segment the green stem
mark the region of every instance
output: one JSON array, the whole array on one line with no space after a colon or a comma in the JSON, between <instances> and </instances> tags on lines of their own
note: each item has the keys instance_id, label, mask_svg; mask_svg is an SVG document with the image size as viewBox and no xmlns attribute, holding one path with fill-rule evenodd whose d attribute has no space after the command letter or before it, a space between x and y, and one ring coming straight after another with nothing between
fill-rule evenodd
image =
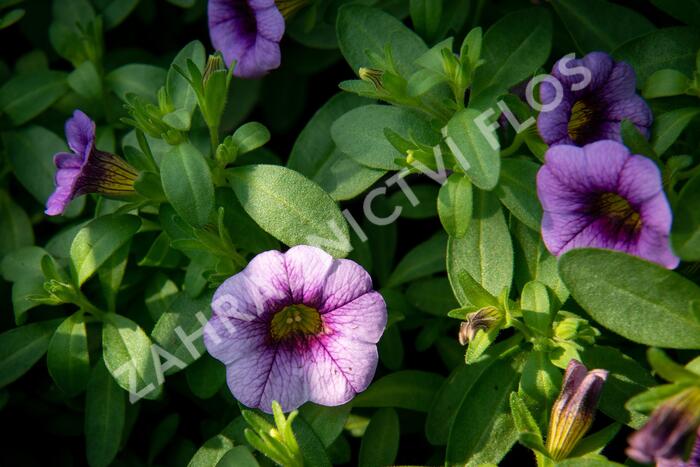
<instances>
[{"instance_id":1,"label":"green stem","mask_svg":"<svg viewBox=\"0 0 700 467\"><path fill-rule=\"evenodd\" d=\"M93 305L79 289L77 292L77 299L75 304L85 311L90 313L97 318L102 321L107 313Z\"/></svg>"},{"instance_id":2,"label":"green stem","mask_svg":"<svg viewBox=\"0 0 700 467\"><path fill-rule=\"evenodd\" d=\"M149 165L149 169L154 172L158 173L158 166L156 162L152 152L149 144L144 134L139 128L135 130L138 143L141 150L146 157L147 163Z\"/></svg>"},{"instance_id":3,"label":"green stem","mask_svg":"<svg viewBox=\"0 0 700 467\"><path fill-rule=\"evenodd\" d=\"M211 125L207 128L209 128L210 139L211 149L211 154L212 158L215 158L217 149L219 145L219 138L218 125Z\"/></svg>"}]
</instances>

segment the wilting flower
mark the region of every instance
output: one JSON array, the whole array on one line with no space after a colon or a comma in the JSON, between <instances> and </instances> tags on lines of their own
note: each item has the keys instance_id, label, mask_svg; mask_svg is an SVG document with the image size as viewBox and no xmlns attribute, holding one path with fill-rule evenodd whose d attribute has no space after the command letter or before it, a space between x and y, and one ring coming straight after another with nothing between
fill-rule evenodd
<instances>
[{"instance_id":1,"label":"wilting flower","mask_svg":"<svg viewBox=\"0 0 700 467\"><path fill-rule=\"evenodd\" d=\"M647 423L638 431L632 434L629 439L629 446L626 452L629 457L641 463L648 463L655 462L659 465L672 466L698 466L700 462L700 431L696 432L700 424L700 388L692 387L684 390L667 400L655 409ZM695 436L695 446L687 463L683 461L687 444Z\"/></svg>"},{"instance_id":2,"label":"wilting flower","mask_svg":"<svg viewBox=\"0 0 700 467\"><path fill-rule=\"evenodd\" d=\"M460 329L458 334L458 338L461 345L466 345L473 340L479 330L487 332L501 320L501 313L495 306L487 306L467 315L466 320L460 324Z\"/></svg>"},{"instance_id":3,"label":"wilting flower","mask_svg":"<svg viewBox=\"0 0 700 467\"><path fill-rule=\"evenodd\" d=\"M115 196L129 195L134 193L133 184L138 176L137 172L126 161L115 155L101 151L95 148L95 124L89 117L80 110L76 110L71 118L66 122L65 129L67 142L73 153L62 152L55 155L54 160L57 170L55 177L56 189L46 202L46 215L58 215L62 214L71 200L80 195L91 193L97 193Z\"/></svg>"},{"instance_id":4,"label":"wilting flower","mask_svg":"<svg viewBox=\"0 0 700 467\"><path fill-rule=\"evenodd\" d=\"M307 2L298 0L217 0L208 0L208 18L210 35L214 47L222 52L229 67L235 59L234 75L246 78L260 77L269 71L278 68L281 62L281 53L279 43L285 31L285 18Z\"/></svg>"},{"instance_id":5,"label":"wilting flower","mask_svg":"<svg viewBox=\"0 0 700 467\"><path fill-rule=\"evenodd\" d=\"M563 92L563 98L560 104L550 111L543 111L538 115L537 125L544 142L549 145L572 144L580 146L600 140L609 140L622 141L620 130L621 121L628 119L647 137L652 121L652 114L646 102L634 92L636 79L634 71L627 63L614 61L608 54L601 52L593 52L580 59L571 59L563 58L554 65L551 75L561 83L561 89L557 90L553 84L545 81L540 88L540 98L543 105L554 103L558 92ZM584 87L586 76L576 67L582 67L590 71L590 82Z\"/></svg>"},{"instance_id":6,"label":"wilting flower","mask_svg":"<svg viewBox=\"0 0 700 467\"><path fill-rule=\"evenodd\" d=\"M601 141L581 147L562 145L551 147L545 155L545 163L537 175L537 192L544 211L542 222L542 234L545 245L552 254L559 255L573 248L592 247L615 249L653 261L672 269L678 265L679 260L670 249L668 237L672 221L672 213L663 189L659 170L650 159L637 155L632 155L624 145L613 141Z\"/></svg>"},{"instance_id":7,"label":"wilting flower","mask_svg":"<svg viewBox=\"0 0 700 467\"><path fill-rule=\"evenodd\" d=\"M285 411L290 411L309 401L324 405L341 405L368 387L374 375L378 359L376 344L382 335L387 320L386 305L380 294L372 290L371 278L365 270L353 261L333 258L318 248L307 246L296 246L284 253L269 251L255 256L243 271L226 280L215 292L212 303L213 315L205 329L204 341L209 353L226 365L228 385L235 397L243 404L270 412L272 400L277 400Z\"/></svg>"},{"instance_id":8,"label":"wilting flower","mask_svg":"<svg viewBox=\"0 0 700 467\"><path fill-rule=\"evenodd\" d=\"M565 372L561 391L552 408L546 442L547 451L552 459L559 460L566 458L592 425L594 416L604 383L609 372L599 369L588 371L586 367L572 358L569 363Z\"/></svg>"}]
</instances>

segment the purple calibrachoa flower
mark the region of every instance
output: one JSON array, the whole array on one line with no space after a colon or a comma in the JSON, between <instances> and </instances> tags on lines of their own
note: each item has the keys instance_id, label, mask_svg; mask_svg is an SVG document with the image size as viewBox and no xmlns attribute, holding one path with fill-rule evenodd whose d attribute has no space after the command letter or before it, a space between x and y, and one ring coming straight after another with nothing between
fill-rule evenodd
<instances>
[{"instance_id":1,"label":"purple calibrachoa flower","mask_svg":"<svg viewBox=\"0 0 700 467\"><path fill-rule=\"evenodd\" d=\"M235 62L234 75L245 78L254 78L262 76L272 69L278 68L281 62L281 53L279 43L285 31L285 22L282 14L273 0L208 0L208 20L211 39L214 46L217 50L221 51L228 66Z\"/></svg>"},{"instance_id":2,"label":"purple calibrachoa flower","mask_svg":"<svg viewBox=\"0 0 700 467\"><path fill-rule=\"evenodd\" d=\"M559 395L552 407L546 444L547 451L552 459L559 460L566 458L592 425L594 416L605 380L608 374L607 370L595 369L590 371L581 363L573 359L569 363L565 372L561 390Z\"/></svg>"},{"instance_id":3,"label":"purple calibrachoa flower","mask_svg":"<svg viewBox=\"0 0 700 467\"><path fill-rule=\"evenodd\" d=\"M62 214L71 200L80 195L91 193L97 193L115 196L129 195L134 193L133 184L139 174L126 161L115 155L101 151L95 148L95 123L85 114L81 110L76 110L71 118L66 122L65 129L67 142L73 153L62 152L55 155L54 160L57 170L55 177L56 189L47 201L45 214L53 216Z\"/></svg>"},{"instance_id":4,"label":"purple calibrachoa flower","mask_svg":"<svg viewBox=\"0 0 700 467\"><path fill-rule=\"evenodd\" d=\"M661 175L654 162L644 156L634 155L622 144L614 141L600 141L581 147L562 145L550 147L545 156L545 163L539 171L537 177L537 192L544 211L542 222L542 234L545 245L551 253L558 256L573 248L592 247L612 249L626 252L660 264L670 269L676 268L680 259L671 252L668 238L672 222L672 213L663 189Z\"/></svg>"},{"instance_id":5,"label":"purple calibrachoa flower","mask_svg":"<svg viewBox=\"0 0 700 467\"><path fill-rule=\"evenodd\" d=\"M580 146L600 140L613 140L622 142L620 127L622 121L626 119L632 122L647 137L652 121L652 114L647 104L635 91L636 76L631 66L623 62L615 62L608 54L601 52L593 52L580 59L567 60L565 66L561 66L563 58L555 64L550 74L562 84L563 100L553 110L540 112L537 121L538 131L547 145L572 144ZM551 82L543 82L540 88L540 100L545 105L554 102L558 91ZM590 82L580 90L583 74L574 69L581 66L590 71Z\"/></svg>"},{"instance_id":6,"label":"purple calibrachoa flower","mask_svg":"<svg viewBox=\"0 0 700 467\"><path fill-rule=\"evenodd\" d=\"M645 463L655 462L659 465L682 467L698 467L700 460L700 388L696 387L689 387L664 402L656 408L647 422L642 428L629 437L629 446L626 451L628 456L638 462ZM695 445L687 462L683 460L687 444L695 436Z\"/></svg>"},{"instance_id":7,"label":"purple calibrachoa flower","mask_svg":"<svg viewBox=\"0 0 700 467\"><path fill-rule=\"evenodd\" d=\"M268 251L254 257L244 270L225 281L215 292L212 303L213 314L205 329L204 341L209 353L226 365L228 385L236 399L247 406L270 412L272 400L277 400L285 411L290 411L309 401L324 405L341 405L368 387L373 377L378 360L377 343L383 333L387 319L386 305L381 295L373 290L370 276L362 267L350 260L336 259L318 248L307 246L296 246L286 252Z\"/></svg>"}]
</instances>

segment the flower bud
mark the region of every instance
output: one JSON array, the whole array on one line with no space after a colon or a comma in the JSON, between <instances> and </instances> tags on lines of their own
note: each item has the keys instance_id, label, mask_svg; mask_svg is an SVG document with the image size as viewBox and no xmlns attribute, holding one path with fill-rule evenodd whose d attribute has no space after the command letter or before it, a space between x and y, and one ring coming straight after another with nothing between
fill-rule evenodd
<instances>
[{"instance_id":1,"label":"flower bud","mask_svg":"<svg viewBox=\"0 0 700 467\"><path fill-rule=\"evenodd\" d=\"M487 306L475 312L471 313L467 316L465 321L461 323L458 337L461 345L466 345L472 340L473 340L479 330L487 332L501 320L501 312L495 306Z\"/></svg>"},{"instance_id":2,"label":"flower bud","mask_svg":"<svg viewBox=\"0 0 700 467\"><path fill-rule=\"evenodd\" d=\"M592 425L594 416L604 383L607 377L608 371L597 369L589 371L581 362L571 359L566 369L561 391L552 408L546 444L546 448L551 458L558 461L566 458Z\"/></svg>"},{"instance_id":3,"label":"flower bud","mask_svg":"<svg viewBox=\"0 0 700 467\"><path fill-rule=\"evenodd\" d=\"M384 73L382 70L374 68L361 67L358 72L359 77L364 81L369 82L373 84L376 90L383 90L382 77Z\"/></svg>"}]
</instances>

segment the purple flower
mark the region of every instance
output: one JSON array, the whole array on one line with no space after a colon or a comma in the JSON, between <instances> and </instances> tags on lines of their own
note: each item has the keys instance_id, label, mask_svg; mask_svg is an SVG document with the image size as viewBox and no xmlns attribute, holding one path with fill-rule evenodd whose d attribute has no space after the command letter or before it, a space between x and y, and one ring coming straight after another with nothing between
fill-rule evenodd
<instances>
[{"instance_id":1,"label":"purple flower","mask_svg":"<svg viewBox=\"0 0 700 467\"><path fill-rule=\"evenodd\" d=\"M647 137L652 121L652 114L645 101L635 93L635 74L631 66L623 62L615 62L608 54L601 52L593 52L580 59L561 59L554 66L550 74L562 84L563 100L553 110L540 112L537 121L538 129L545 143L549 145L570 144L580 146L600 140L613 140L621 142L620 125L623 119L631 121ZM544 81L540 88L540 98L542 103L546 105L554 102L558 91L552 83ZM584 72L575 68L582 67L590 71L590 81L584 88L576 89L585 82Z\"/></svg>"},{"instance_id":2,"label":"purple flower","mask_svg":"<svg viewBox=\"0 0 700 467\"><path fill-rule=\"evenodd\" d=\"M626 451L629 457L640 463L656 462L658 466L697 467L700 463L700 388L692 387L682 391L664 402L656 408L647 422L641 429L631 435L628 440L629 446ZM695 445L687 461L683 461L687 444L695 436Z\"/></svg>"},{"instance_id":3,"label":"purple flower","mask_svg":"<svg viewBox=\"0 0 700 467\"><path fill-rule=\"evenodd\" d=\"M559 396L553 405L550 418L546 447L552 459L559 460L566 458L592 425L594 416L600 397L603 385L608 375L607 371L599 369L588 371L586 367L572 358L569 363L565 372L561 390Z\"/></svg>"},{"instance_id":4,"label":"purple flower","mask_svg":"<svg viewBox=\"0 0 700 467\"><path fill-rule=\"evenodd\" d=\"M76 110L71 118L66 122L65 129L67 142L73 153L62 152L54 155L54 162L58 170L55 175L56 188L47 201L45 213L52 216L62 214L71 200L80 195L91 193L97 193L115 196L129 195L134 193L133 183L138 176L137 172L124 160L115 155L97 150L95 146L95 123L85 114L81 110Z\"/></svg>"},{"instance_id":5,"label":"purple flower","mask_svg":"<svg viewBox=\"0 0 700 467\"><path fill-rule=\"evenodd\" d=\"M212 42L215 48L223 53L224 59L229 67L235 61L234 75L245 78L254 78L262 76L271 70L279 67L281 60L281 55L279 43L285 31L284 17L276 5L274 0L208 0L208 15L209 29Z\"/></svg>"},{"instance_id":6,"label":"purple flower","mask_svg":"<svg viewBox=\"0 0 700 467\"><path fill-rule=\"evenodd\" d=\"M637 155L632 155L624 145L613 141L600 141L581 148L567 145L552 146L546 153L544 165L537 174L537 192L544 211L542 222L542 234L545 245L552 254L559 255L573 248L590 247L614 249L656 262L670 269L678 266L679 260L671 251L668 238L672 221L671 209L663 190L660 172L650 159Z\"/></svg>"},{"instance_id":7,"label":"purple flower","mask_svg":"<svg viewBox=\"0 0 700 467\"><path fill-rule=\"evenodd\" d=\"M309 401L324 405L341 405L368 387L374 375L378 359L376 344L382 335L387 319L386 305L380 294L372 290L371 278L365 270L353 261L333 258L318 248L307 246L296 246L284 253L269 251L256 255L244 270L225 281L214 294L212 305L213 315L205 329L204 341L209 353L226 365L228 385L236 399L247 406L270 412L272 400L277 400L285 411L290 411Z\"/></svg>"}]
</instances>

